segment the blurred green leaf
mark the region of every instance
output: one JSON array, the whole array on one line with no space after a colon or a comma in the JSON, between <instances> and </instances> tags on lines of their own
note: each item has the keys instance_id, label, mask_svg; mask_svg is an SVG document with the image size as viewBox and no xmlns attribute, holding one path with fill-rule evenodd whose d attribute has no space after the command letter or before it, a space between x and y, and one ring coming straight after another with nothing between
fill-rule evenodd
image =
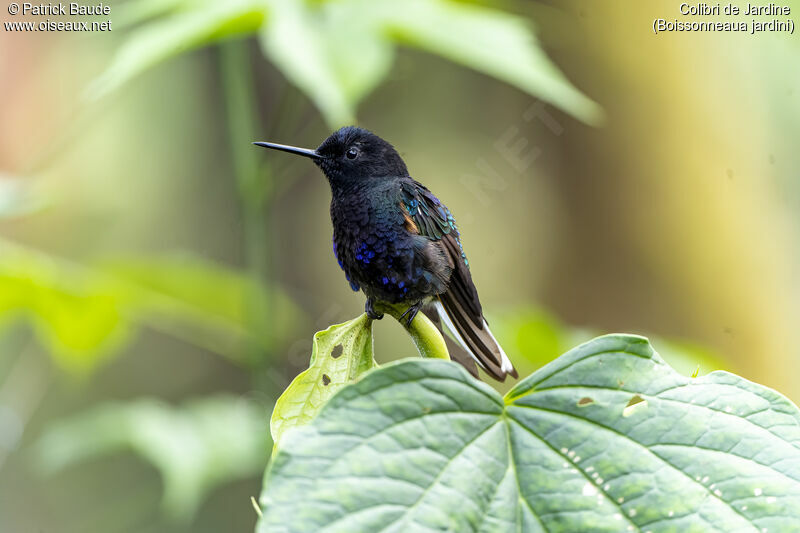
<instances>
[{"instance_id":1,"label":"blurred green leaf","mask_svg":"<svg viewBox=\"0 0 800 533\"><path fill-rule=\"evenodd\" d=\"M122 316L116 295L108 290L107 286L95 280L86 279L70 269L65 269L43 256L0 243L0 323L20 318L28 318L54 358L64 367L77 372L83 372L92 368L126 337L128 329Z\"/></svg>"},{"instance_id":2,"label":"blurred green leaf","mask_svg":"<svg viewBox=\"0 0 800 533\"><path fill-rule=\"evenodd\" d=\"M152 257L140 256L110 258L97 263L99 270L135 288L124 294L128 306L157 309L163 305L180 305L185 307L184 314L196 314L201 318L223 321L238 325L245 322L244 302L246 294L253 290L265 297L263 288L250 286L249 282L236 272L188 254Z\"/></svg>"},{"instance_id":3,"label":"blurred green leaf","mask_svg":"<svg viewBox=\"0 0 800 533\"><path fill-rule=\"evenodd\" d=\"M533 307L524 307L508 310L492 316L491 326L508 354L524 368L536 369L552 361L557 354L565 352L572 346L583 343L597 336L598 332L590 328L579 328L567 326L545 310ZM655 336L648 336L661 347L660 354L677 371L686 375L691 375L699 365L703 373L715 370L729 369L729 365L712 351L696 344L684 341L670 340Z\"/></svg>"},{"instance_id":4,"label":"blurred green leaf","mask_svg":"<svg viewBox=\"0 0 800 533\"><path fill-rule=\"evenodd\" d=\"M260 39L265 53L281 70L287 78L311 98L326 118L330 127L335 128L355 121L355 108L359 101L381 81L389 71L393 57L392 49L388 41L380 35L374 19L368 17L372 10L359 2L331 2L313 10L302 0L272 1L271 17L260 33Z\"/></svg>"},{"instance_id":5,"label":"blurred green leaf","mask_svg":"<svg viewBox=\"0 0 800 533\"><path fill-rule=\"evenodd\" d=\"M311 2L303 0L237 0L230 2L171 0L163 5L147 0L128 3L126 19L134 22L148 21L132 32L107 70L91 87L91 94L98 96L112 91L146 69L170 57L233 36L257 32L264 54L280 68L284 75L313 101L332 128L355 121L355 110L360 101L386 77L392 66L395 43L406 44L425 50L502 80L555 105L588 123L597 123L601 115L600 107L572 86L544 53L530 26L523 18L494 9L447 0L408 0L399 9L396 2L385 0L346 0Z\"/></svg>"},{"instance_id":6,"label":"blurred green leaf","mask_svg":"<svg viewBox=\"0 0 800 533\"><path fill-rule=\"evenodd\" d=\"M174 407L153 399L143 399L131 402L107 404L52 424L36 444L38 464L45 473L51 475L74 464L112 453L131 450L159 470L164 482L163 503L166 511L176 519L187 520L191 518L202 501L215 487L236 480L249 478L263 468L269 448L262 408L242 398L221 395L188 402L180 407Z\"/></svg>"},{"instance_id":7,"label":"blurred green leaf","mask_svg":"<svg viewBox=\"0 0 800 533\"><path fill-rule=\"evenodd\" d=\"M0 239L0 325L21 319L28 320L59 365L68 370L79 373L87 372L114 353L138 326L151 327L241 362L245 344L256 343L264 352L290 335L299 315L298 307L280 289L267 290L240 273L192 256L119 258L102 262L92 267L78 265ZM247 316L247 304L254 297L262 301L280 339L265 337Z\"/></svg>"},{"instance_id":8,"label":"blurred green leaf","mask_svg":"<svg viewBox=\"0 0 800 533\"><path fill-rule=\"evenodd\" d=\"M88 89L88 97L98 98L116 89L143 71L169 58L226 38L253 33L262 25L264 17L264 0L228 0L224 2L209 0L196 0L185 4L186 8L135 29L116 54L110 66ZM141 17L162 11L148 11L147 3L142 9Z\"/></svg>"},{"instance_id":9,"label":"blurred green leaf","mask_svg":"<svg viewBox=\"0 0 800 533\"><path fill-rule=\"evenodd\" d=\"M128 27L161 16L173 13L181 9L191 8L196 2L195 0L131 0L114 7L115 20L114 18L114 26L116 30Z\"/></svg>"},{"instance_id":10,"label":"blurred green leaf","mask_svg":"<svg viewBox=\"0 0 800 533\"><path fill-rule=\"evenodd\" d=\"M383 15L393 37L401 42L418 47L507 82L562 109L587 123L597 124L602 115L600 107L576 89L547 57L529 25L523 18L492 9L445 0L406 0L401 10L391 3L387 3Z\"/></svg>"},{"instance_id":11,"label":"blurred green leaf","mask_svg":"<svg viewBox=\"0 0 800 533\"><path fill-rule=\"evenodd\" d=\"M453 363L435 360L405 360L379 368L338 392L308 425L286 434L265 475L258 531L524 531L528 532L711 531L797 531L800 520L800 410L782 395L725 371L693 379L678 374L657 355L646 338L628 335L607 335L575 348L520 382L504 397Z\"/></svg>"},{"instance_id":12,"label":"blurred green leaf","mask_svg":"<svg viewBox=\"0 0 800 533\"><path fill-rule=\"evenodd\" d=\"M277 447L283 434L291 428L306 424L312 419L332 395L346 385L358 380L362 374L377 366L373 356L372 321L364 314L359 317L342 324L332 326L314 335L312 354L309 368L298 375L280 397L277 401L271 417L270 426L273 441Z\"/></svg>"},{"instance_id":13,"label":"blurred green leaf","mask_svg":"<svg viewBox=\"0 0 800 533\"><path fill-rule=\"evenodd\" d=\"M269 329L283 336L290 334L300 312L295 303L286 296L285 292L274 287L268 290L262 285L256 284L243 274L189 254L155 257L134 257L107 259L97 264L99 271L109 276L128 316L135 320L221 354L236 357L241 355L243 344L252 341L264 348L272 347L282 339L264 338L259 331L252 331L259 324L251 324L247 306L253 298L264 303L273 327Z\"/></svg>"},{"instance_id":14,"label":"blurred green leaf","mask_svg":"<svg viewBox=\"0 0 800 533\"><path fill-rule=\"evenodd\" d=\"M127 307L133 312L142 313L154 312L193 318L212 326L217 325L234 330L241 330L246 322L246 300L253 292L260 298L268 297L263 286L254 286L252 282L238 272L189 254L173 254L164 256L136 256L107 258L95 264L98 271L108 275L119 284L117 288Z\"/></svg>"},{"instance_id":15,"label":"blurred green leaf","mask_svg":"<svg viewBox=\"0 0 800 533\"><path fill-rule=\"evenodd\" d=\"M511 354L512 360L518 354L523 357L536 368L542 366L550 361L559 354L565 352L569 347L570 337L565 328L555 317L543 310L525 307L506 311L491 317L491 326L507 353Z\"/></svg>"}]
</instances>

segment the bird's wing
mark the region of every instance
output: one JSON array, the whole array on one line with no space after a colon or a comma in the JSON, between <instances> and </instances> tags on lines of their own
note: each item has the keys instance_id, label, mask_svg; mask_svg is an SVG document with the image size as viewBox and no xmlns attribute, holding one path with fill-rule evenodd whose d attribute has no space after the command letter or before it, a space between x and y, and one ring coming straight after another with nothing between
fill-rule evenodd
<instances>
[{"instance_id":1,"label":"bird's wing","mask_svg":"<svg viewBox=\"0 0 800 533\"><path fill-rule=\"evenodd\" d=\"M479 324L482 317L482 310L476 289L472 281L466 256L463 250L455 220L447 207L423 185L415 181L403 182L403 202L406 210L417 229L419 234L425 236L434 241L441 241L447 258L453 269L448 289L456 294L459 302L468 313L470 319L474 322Z\"/></svg>"},{"instance_id":2,"label":"bird's wing","mask_svg":"<svg viewBox=\"0 0 800 533\"><path fill-rule=\"evenodd\" d=\"M464 252L455 220L447 207L423 185L410 179L401 183L402 202L405 213L407 229L440 243L452 270L447 291L439 295L442 306L437 306L442 322L462 347L490 374L497 379L504 380L507 373L516 376L513 366L491 333L483 316L478 294L471 277L468 261Z\"/></svg>"}]
</instances>

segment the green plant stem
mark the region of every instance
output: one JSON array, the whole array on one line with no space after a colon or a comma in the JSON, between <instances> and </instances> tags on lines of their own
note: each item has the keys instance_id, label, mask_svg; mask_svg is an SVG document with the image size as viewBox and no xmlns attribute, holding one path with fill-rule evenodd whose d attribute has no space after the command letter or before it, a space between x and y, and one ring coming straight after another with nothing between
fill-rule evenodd
<instances>
[{"instance_id":1,"label":"green plant stem","mask_svg":"<svg viewBox=\"0 0 800 533\"><path fill-rule=\"evenodd\" d=\"M255 285L262 284L266 285L271 273L269 264L270 240L265 221L264 210L268 194L267 172L260 167L258 153L251 144L257 138L257 110L252 72L246 41L236 40L224 43L220 47L220 61L231 154L243 216L243 231L245 268ZM250 298L247 311L251 329L269 337L273 334L268 314L271 300L268 288L263 299L254 291ZM252 356L259 349L254 346Z\"/></svg>"},{"instance_id":2,"label":"green plant stem","mask_svg":"<svg viewBox=\"0 0 800 533\"><path fill-rule=\"evenodd\" d=\"M379 310L390 315L399 321L404 327L411 337L421 356L427 358L450 359L449 353L444 339L438 329L429 318L421 312L417 314L409 327L405 326L405 318L401 318L401 316L408 306L383 304L379 306Z\"/></svg>"}]
</instances>

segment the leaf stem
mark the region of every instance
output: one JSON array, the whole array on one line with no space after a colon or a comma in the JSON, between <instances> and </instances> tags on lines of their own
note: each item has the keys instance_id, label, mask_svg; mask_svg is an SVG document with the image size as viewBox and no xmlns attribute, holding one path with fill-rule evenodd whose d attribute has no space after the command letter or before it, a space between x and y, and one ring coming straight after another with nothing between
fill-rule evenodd
<instances>
[{"instance_id":1,"label":"leaf stem","mask_svg":"<svg viewBox=\"0 0 800 533\"><path fill-rule=\"evenodd\" d=\"M406 311L407 306L397 305L379 304L380 311L387 313L399 321L404 327L411 337L421 356L427 358L434 358L450 360L449 353L444 339L438 329L433 323L425 314L421 312L417 314L409 327L405 326L405 319L400 316Z\"/></svg>"}]
</instances>

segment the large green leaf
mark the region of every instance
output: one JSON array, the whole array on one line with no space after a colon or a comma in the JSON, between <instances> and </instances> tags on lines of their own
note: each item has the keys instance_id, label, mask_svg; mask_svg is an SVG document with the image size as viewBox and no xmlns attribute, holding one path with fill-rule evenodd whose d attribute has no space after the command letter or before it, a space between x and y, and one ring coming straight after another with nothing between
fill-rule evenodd
<instances>
[{"instance_id":1,"label":"large green leaf","mask_svg":"<svg viewBox=\"0 0 800 533\"><path fill-rule=\"evenodd\" d=\"M315 416L333 394L349 383L353 383L365 372L378 366L373 357L372 322L365 314L357 318L342 324L332 326L314 335L313 349L309 368L296 377L278 400L272 414L270 428L273 440L277 444L285 431L291 428L306 424Z\"/></svg>"},{"instance_id":2,"label":"large green leaf","mask_svg":"<svg viewBox=\"0 0 800 533\"><path fill-rule=\"evenodd\" d=\"M127 403L108 404L60 421L49 427L36 445L38 463L44 473L53 474L70 465L114 452L132 451L154 465L164 478L164 507L174 518L187 519L191 517L206 494L213 488L227 482L252 476L262 467L269 444L264 427L263 410L257 405L242 398L227 396L216 396L190 402L180 407L173 407L155 399L142 399Z\"/></svg>"},{"instance_id":3,"label":"large green leaf","mask_svg":"<svg viewBox=\"0 0 800 533\"><path fill-rule=\"evenodd\" d=\"M527 532L626 531L800 532L800 412L786 398L768 389L723 371L692 379L675 373L652 349L646 338L615 335L600 337L565 354L518 384L505 398L454 364L432 360L402 361L367 374L361 381L340 391L309 425L287 434L265 478L259 531L523 531Z\"/></svg>"}]
</instances>

